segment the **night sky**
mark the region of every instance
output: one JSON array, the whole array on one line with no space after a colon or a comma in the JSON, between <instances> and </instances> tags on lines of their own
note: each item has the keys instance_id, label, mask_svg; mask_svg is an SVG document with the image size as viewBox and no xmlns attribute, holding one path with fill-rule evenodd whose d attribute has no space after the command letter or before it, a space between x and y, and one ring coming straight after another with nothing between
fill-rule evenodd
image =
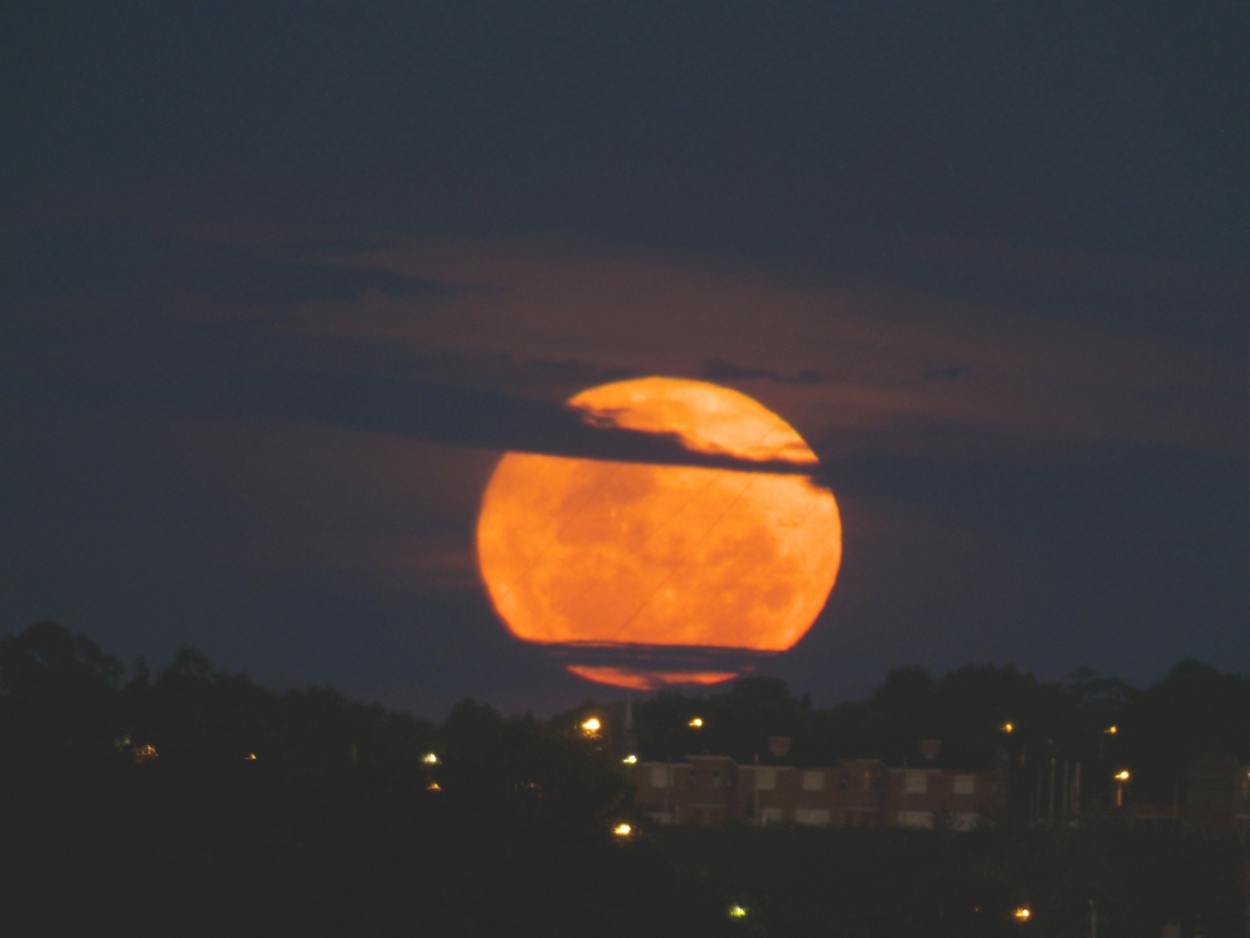
<instances>
[{"instance_id":1,"label":"night sky","mask_svg":"<svg viewBox=\"0 0 1250 938\"><path fill-rule=\"evenodd\" d=\"M843 514L845 560L828 606L804 641L767 667L823 707L867 694L893 666L1007 663L1054 680L1082 667L1148 684L1185 657L1250 674L1250 324L1250 8L1244 3L925 3L9 4L0 16L0 636L51 617L124 658L162 666L183 643L274 688L330 683L351 695L436 718L467 694L505 710L545 712L622 693L580 681L503 629L478 581L472 536L484 483L504 450L664 459L664 441L614 438L581 425L560 403L594 383L654 374L707 379L748 393L790 421L816 452Z\"/></svg>"}]
</instances>

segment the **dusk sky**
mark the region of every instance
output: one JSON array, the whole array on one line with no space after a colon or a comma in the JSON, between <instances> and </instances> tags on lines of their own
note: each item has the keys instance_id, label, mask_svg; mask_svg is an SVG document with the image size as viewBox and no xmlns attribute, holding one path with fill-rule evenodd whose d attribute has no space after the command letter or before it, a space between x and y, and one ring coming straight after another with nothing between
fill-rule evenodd
<instances>
[{"instance_id":1,"label":"dusk sky","mask_svg":"<svg viewBox=\"0 0 1250 938\"><path fill-rule=\"evenodd\" d=\"M1145 685L1185 657L1250 674L1250 8L1244 3L799 3L29 4L0 13L0 270L0 637L52 618L124 658L163 666L183 643L276 689L320 683L438 720L463 696L538 714L624 693L576 679L539 648L509 637L478 579L473 534L486 480L504 451L665 460L665 442L592 431L561 403L593 384L650 374L705 379L745 392L785 418L813 448L843 516L843 564L828 605L804 640L765 667L822 706L866 695L892 667L1007 663L1054 681L1083 666Z\"/></svg>"}]
</instances>

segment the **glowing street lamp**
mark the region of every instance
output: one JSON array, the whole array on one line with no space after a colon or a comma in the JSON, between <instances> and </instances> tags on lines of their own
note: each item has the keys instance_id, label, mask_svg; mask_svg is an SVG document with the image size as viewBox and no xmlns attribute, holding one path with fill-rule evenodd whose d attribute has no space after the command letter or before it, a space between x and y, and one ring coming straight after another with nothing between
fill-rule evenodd
<instances>
[{"instance_id":1,"label":"glowing street lamp","mask_svg":"<svg viewBox=\"0 0 1250 938\"><path fill-rule=\"evenodd\" d=\"M1030 920L1031 916L1031 909L1027 906L1019 906L1013 910L1013 918L1020 922L1026 922Z\"/></svg>"},{"instance_id":2,"label":"glowing street lamp","mask_svg":"<svg viewBox=\"0 0 1250 938\"><path fill-rule=\"evenodd\" d=\"M742 906L738 904L734 904L729 908L728 912L729 918L740 919L745 918L748 914L746 909Z\"/></svg>"},{"instance_id":3,"label":"glowing street lamp","mask_svg":"<svg viewBox=\"0 0 1250 938\"><path fill-rule=\"evenodd\" d=\"M602 728L602 722L596 717L590 717L580 724L581 732L588 738L598 738Z\"/></svg>"},{"instance_id":4,"label":"glowing street lamp","mask_svg":"<svg viewBox=\"0 0 1250 938\"><path fill-rule=\"evenodd\" d=\"M433 752L429 752L424 755L422 760L425 764L429 764L431 765L439 763L439 757Z\"/></svg>"},{"instance_id":5,"label":"glowing street lamp","mask_svg":"<svg viewBox=\"0 0 1250 938\"><path fill-rule=\"evenodd\" d=\"M1111 725L1103 730L1104 735L1114 735L1118 734L1118 725Z\"/></svg>"},{"instance_id":6,"label":"glowing street lamp","mask_svg":"<svg viewBox=\"0 0 1250 938\"><path fill-rule=\"evenodd\" d=\"M614 836L622 840L630 837L633 832L632 826L627 823L623 822L616 825L613 830Z\"/></svg>"},{"instance_id":7,"label":"glowing street lamp","mask_svg":"<svg viewBox=\"0 0 1250 938\"><path fill-rule=\"evenodd\" d=\"M1132 774L1126 769L1115 774L1114 778L1117 782L1116 795L1116 807L1123 807L1123 800L1124 786L1130 779Z\"/></svg>"},{"instance_id":8,"label":"glowing street lamp","mask_svg":"<svg viewBox=\"0 0 1250 938\"><path fill-rule=\"evenodd\" d=\"M703 727L704 723L703 718L696 716L691 719L688 724L689 728L698 729Z\"/></svg>"},{"instance_id":9,"label":"glowing street lamp","mask_svg":"<svg viewBox=\"0 0 1250 938\"><path fill-rule=\"evenodd\" d=\"M1015 727L1013 723L1009 722L1005 722L1000 726L1001 731L1006 734L1010 734L1014 732Z\"/></svg>"},{"instance_id":10,"label":"glowing street lamp","mask_svg":"<svg viewBox=\"0 0 1250 938\"><path fill-rule=\"evenodd\" d=\"M630 754L621 759L624 764L632 765L637 763L639 758L634 754Z\"/></svg>"}]
</instances>

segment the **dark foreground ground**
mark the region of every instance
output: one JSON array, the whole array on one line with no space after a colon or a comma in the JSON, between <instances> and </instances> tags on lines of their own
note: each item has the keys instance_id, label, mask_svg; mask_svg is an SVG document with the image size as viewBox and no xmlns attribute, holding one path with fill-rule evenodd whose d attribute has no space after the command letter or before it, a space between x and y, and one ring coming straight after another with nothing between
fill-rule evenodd
<instances>
[{"instance_id":1,"label":"dark foreground ground","mask_svg":"<svg viewBox=\"0 0 1250 938\"><path fill-rule=\"evenodd\" d=\"M973 936L980 935L1089 936L1093 900L1099 938L1161 935L1164 925L1174 921L1183 936L1246 936L1250 851L1244 841L1108 832L1097 833L993 830L970 832L727 827L718 829L670 828L652 831L672 867L741 904L757 927L769 936ZM1027 907L1030 918L1021 922L1014 912Z\"/></svg>"}]
</instances>

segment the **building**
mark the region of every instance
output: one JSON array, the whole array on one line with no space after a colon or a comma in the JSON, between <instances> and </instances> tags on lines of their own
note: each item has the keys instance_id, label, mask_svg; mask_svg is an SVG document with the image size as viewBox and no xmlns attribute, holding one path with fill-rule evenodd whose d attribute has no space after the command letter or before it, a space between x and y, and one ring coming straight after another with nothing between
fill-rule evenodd
<instances>
[{"instance_id":1,"label":"building","mask_svg":"<svg viewBox=\"0 0 1250 938\"><path fill-rule=\"evenodd\" d=\"M636 788L636 803L646 814L663 823L718 824L733 820L762 824L782 822L842 828L892 826L969 829L1002 803L1006 794L1004 769L956 771L942 768L890 768L876 759L849 759L828 767L802 767L758 764L740 765L728 756L691 755L682 763L641 762L625 767Z\"/></svg>"},{"instance_id":2,"label":"building","mask_svg":"<svg viewBox=\"0 0 1250 938\"><path fill-rule=\"evenodd\" d=\"M1190 768L1186 778L1187 796L1183 811L1183 820L1186 828L1197 833L1216 835L1232 832L1245 836L1250 833L1250 766L1241 764L1232 756L1220 753L1209 753L1196 761Z\"/></svg>"}]
</instances>

